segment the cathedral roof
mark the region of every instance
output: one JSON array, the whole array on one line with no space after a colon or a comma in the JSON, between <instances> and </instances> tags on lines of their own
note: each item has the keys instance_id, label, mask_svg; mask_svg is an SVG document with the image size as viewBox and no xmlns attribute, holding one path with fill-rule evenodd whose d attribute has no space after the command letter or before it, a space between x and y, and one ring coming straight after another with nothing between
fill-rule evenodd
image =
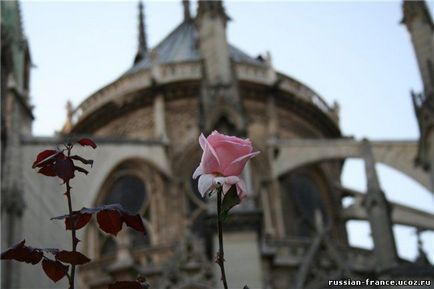
<instances>
[{"instance_id":1,"label":"cathedral roof","mask_svg":"<svg viewBox=\"0 0 434 289\"><path fill-rule=\"evenodd\" d=\"M164 64L181 62L198 61L201 59L197 38L197 29L192 20L183 22L179 25L153 49L147 53L146 57L145 57L131 67L125 74L126 75L134 73L141 70L148 69L151 67L151 55L152 51L157 52L158 62ZM250 56L241 50L232 45L229 44L229 50L231 59L237 63L243 63L261 66L265 65L263 62Z\"/></svg>"}]
</instances>

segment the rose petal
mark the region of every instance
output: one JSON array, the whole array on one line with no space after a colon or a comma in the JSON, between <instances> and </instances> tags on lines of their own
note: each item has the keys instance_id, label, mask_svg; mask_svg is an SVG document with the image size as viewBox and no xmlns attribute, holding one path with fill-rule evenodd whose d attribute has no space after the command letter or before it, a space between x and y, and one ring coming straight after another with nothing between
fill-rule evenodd
<instances>
[{"instance_id":1,"label":"rose petal","mask_svg":"<svg viewBox=\"0 0 434 289\"><path fill-rule=\"evenodd\" d=\"M244 156L252 152L252 147L244 145L236 144L230 141L216 141L213 145L216 152L219 158L221 171L218 172L226 176L236 176L240 175L245 165L239 165L243 163L232 164L233 160L237 159L241 156ZM226 172L227 169L230 172Z\"/></svg>"},{"instance_id":2,"label":"rose petal","mask_svg":"<svg viewBox=\"0 0 434 289\"><path fill-rule=\"evenodd\" d=\"M218 131L214 130L208 138L207 138L209 142L210 142L213 146L215 142L220 141L231 142L235 144L240 145L252 146L250 139L242 139L238 137L234 136L230 136L222 134L221 135Z\"/></svg>"},{"instance_id":3,"label":"rose petal","mask_svg":"<svg viewBox=\"0 0 434 289\"><path fill-rule=\"evenodd\" d=\"M260 153L258 150L257 152L253 152L246 155L240 157L232 161L232 164L237 164L235 163L240 162L246 159L249 159L254 157Z\"/></svg>"},{"instance_id":4,"label":"rose petal","mask_svg":"<svg viewBox=\"0 0 434 289\"><path fill-rule=\"evenodd\" d=\"M221 170L220 161L215 150L203 136L202 134L200 138L204 143L204 151L201 160L201 165L204 172L204 173L208 174L215 173L222 173Z\"/></svg>"},{"instance_id":5,"label":"rose petal","mask_svg":"<svg viewBox=\"0 0 434 289\"><path fill-rule=\"evenodd\" d=\"M233 176L231 175L237 176L241 174L248 160L253 157L257 155L260 152L254 152L242 156L238 158L237 158L224 168L223 175L228 176Z\"/></svg>"},{"instance_id":6,"label":"rose petal","mask_svg":"<svg viewBox=\"0 0 434 289\"><path fill-rule=\"evenodd\" d=\"M195 179L201 175L205 173L204 172L200 164L196 169L194 173L193 174L192 178Z\"/></svg>"},{"instance_id":7,"label":"rose petal","mask_svg":"<svg viewBox=\"0 0 434 289\"><path fill-rule=\"evenodd\" d=\"M245 198L246 198L248 194L244 181L242 179L238 179L240 180L236 183L237 192L238 196L239 197L241 201Z\"/></svg>"},{"instance_id":8,"label":"rose petal","mask_svg":"<svg viewBox=\"0 0 434 289\"><path fill-rule=\"evenodd\" d=\"M240 179L236 176L228 176L230 177L217 178L216 177L214 181L215 183L219 180L217 179L223 179L223 194L225 194L228 192L232 185L236 184Z\"/></svg>"},{"instance_id":9,"label":"rose petal","mask_svg":"<svg viewBox=\"0 0 434 289\"><path fill-rule=\"evenodd\" d=\"M202 196L203 198L213 187L213 181L215 176L211 174L204 174L200 176L198 182L198 189L200 193Z\"/></svg>"},{"instance_id":10,"label":"rose petal","mask_svg":"<svg viewBox=\"0 0 434 289\"><path fill-rule=\"evenodd\" d=\"M223 171L229 167L233 165L233 161L241 157L252 153L253 148L250 146L241 145L230 142L217 142L214 146L216 152L220 161L220 166ZM232 176L236 174L231 174Z\"/></svg>"},{"instance_id":11,"label":"rose petal","mask_svg":"<svg viewBox=\"0 0 434 289\"><path fill-rule=\"evenodd\" d=\"M205 151L206 138L205 137L202 132L201 135L199 137L199 143L203 151Z\"/></svg>"},{"instance_id":12,"label":"rose petal","mask_svg":"<svg viewBox=\"0 0 434 289\"><path fill-rule=\"evenodd\" d=\"M235 184L240 181L240 178L236 176L230 176L225 178L225 183L232 185Z\"/></svg>"}]
</instances>

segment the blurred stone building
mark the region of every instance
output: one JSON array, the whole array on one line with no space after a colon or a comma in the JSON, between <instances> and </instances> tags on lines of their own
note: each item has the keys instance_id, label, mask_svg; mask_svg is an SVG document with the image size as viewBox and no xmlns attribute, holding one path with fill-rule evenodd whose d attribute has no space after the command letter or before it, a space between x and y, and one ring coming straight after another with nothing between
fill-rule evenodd
<instances>
[{"instance_id":1,"label":"blurred stone building","mask_svg":"<svg viewBox=\"0 0 434 289\"><path fill-rule=\"evenodd\" d=\"M2 250L24 238L29 245L68 248L69 240L61 222L49 221L50 217L64 214L64 202L58 180L42 177L30 168L38 152L62 142L67 137L91 136L99 144L96 151L83 150L79 153L96 161L90 175L73 180L73 201L76 208L119 202L129 211L142 215L147 232L146 237L124 228L116 239L100 232L95 222L80 230L80 250L94 261L79 268L79 289L99 289L116 280L132 280L139 274L146 276L152 288L199 289L220 287L219 274L213 260L216 251L215 208L212 202L201 198L191 177L202 155L197 139L201 131L207 134L214 130L251 139L261 154L250 162L243 175L251 194L247 201L237 207L223 227L230 288L242 287L275 289L328 288L328 281L348 278L434 280L434 270L421 247L416 261L411 262L398 258L392 228L393 224L405 224L423 230L434 230L434 215L387 201L376 174L375 162L384 163L405 173L427 188L433 189L433 166L434 52L433 23L424 2L403 2L403 22L409 30L424 84L424 92L412 94L422 137L417 141L360 141L342 136L339 124L339 105L328 105L316 92L299 81L275 70L269 54L251 57L227 41L228 16L221 1L199 1L196 15L191 15L189 1L182 1L184 20L154 48L148 47L144 28L143 5L139 4L138 47L132 67L117 79L91 95L77 107L68 106L67 120L60 135L49 138L36 137L31 134L32 111L28 95L31 60L27 42L21 26L18 1L2 1L2 68L1 73L2 135ZM39 267L2 262L2 288L62 288L66 283L52 284ZM357 192L344 188L339 182L345 158L362 158L365 162L368 192ZM345 224L352 219L369 220L375 249L369 250L350 247ZM342 202L343 197L353 198L353 204L344 208Z\"/></svg>"}]
</instances>

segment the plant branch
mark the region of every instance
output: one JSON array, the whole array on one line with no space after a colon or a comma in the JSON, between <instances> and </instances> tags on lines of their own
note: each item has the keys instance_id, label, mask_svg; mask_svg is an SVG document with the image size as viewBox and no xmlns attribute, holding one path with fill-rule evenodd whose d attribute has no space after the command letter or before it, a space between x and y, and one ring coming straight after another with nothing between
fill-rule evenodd
<instances>
[{"instance_id":1,"label":"plant branch","mask_svg":"<svg viewBox=\"0 0 434 289\"><path fill-rule=\"evenodd\" d=\"M69 215L72 216L72 212L73 212L72 208L71 191L70 180L66 181L66 190L65 194L67 198L68 204ZM77 243L75 224L74 223L71 229L72 247L72 251L76 253ZM74 289L75 273L75 265L71 264L71 271L69 275L69 289ZM71 147L68 147L68 158L70 155Z\"/></svg>"},{"instance_id":2,"label":"plant branch","mask_svg":"<svg viewBox=\"0 0 434 289\"><path fill-rule=\"evenodd\" d=\"M222 221L221 217L222 195L222 188L217 189L217 214L218 228L219 250L217 254L217 258L216 263L220 266L221 272L221 279L223 283L224 287L224 289L228 289L224 265L224 257L223 238Z\"/></svg>"}]
</instances>

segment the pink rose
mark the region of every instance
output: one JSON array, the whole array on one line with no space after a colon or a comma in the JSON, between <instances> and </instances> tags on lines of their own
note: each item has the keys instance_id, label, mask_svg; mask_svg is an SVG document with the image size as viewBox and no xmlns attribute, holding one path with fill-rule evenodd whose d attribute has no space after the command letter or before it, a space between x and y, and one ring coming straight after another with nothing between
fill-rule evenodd
<instances>
[{"instance_id":1,"label":"pink rose","mask_svg":"<svg viewBox=\"0 0 434 289\"><path fill-rule=\"evenodd\" d=\"M237 137L224 135L214 131L206 139L202 133L199 138L199 143L203 151L201 162L193 175L194 180L200 176L198 185L199 191L203 196L214 188L222 186L224 195L229 190L232 185L236 185L238 195L242 200L247 194L244 183L239 177L249 159L260 153L258 152L253 152L252 142L248 139L242 139Z\"/></svg>"}]
</instances>

